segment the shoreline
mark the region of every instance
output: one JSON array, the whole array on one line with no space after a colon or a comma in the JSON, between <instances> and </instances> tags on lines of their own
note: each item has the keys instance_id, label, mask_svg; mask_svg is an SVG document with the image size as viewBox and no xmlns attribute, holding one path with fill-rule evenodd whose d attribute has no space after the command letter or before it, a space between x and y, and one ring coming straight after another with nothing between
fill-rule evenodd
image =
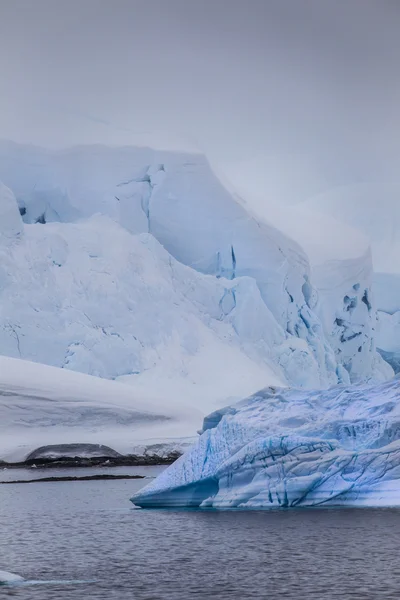
<instances>
[{"instance_id":1,"label":"shoreline","mask_svg":"<svg viewBox=\"0 0 400 600\"><path fill-rule=\"evenodd\" d=\"M126 467L145 466L166 466L171 464L177 460L182 454L178 452L172 452L164 456L155 455L147 456L132 455L113 457L108 456L82 457L77 456L73 457L68 456L64 456L48 458L44 457L42 458L28 459L24 461L16 462L12 462L0 461L0 470L12 469L59 468L63 469L76 468L81 468L104 467L110 468L128 466Z\"/></svg>"},{"instance_id":2,"label":"shoreline","mask_svg":"<svg viewBox=\"0 0 400 600\"><path fill-rule=\"evenodd\" d=\"M0 485L39 483L65 482L88 481L104 480L139 479L144 479L149 478L143 475L124 475L102 474L95 475L89 475L80 477L76 476L61 476L45 477L36 479L24 480L0 481Z\"/></svg>"}]
</instances>

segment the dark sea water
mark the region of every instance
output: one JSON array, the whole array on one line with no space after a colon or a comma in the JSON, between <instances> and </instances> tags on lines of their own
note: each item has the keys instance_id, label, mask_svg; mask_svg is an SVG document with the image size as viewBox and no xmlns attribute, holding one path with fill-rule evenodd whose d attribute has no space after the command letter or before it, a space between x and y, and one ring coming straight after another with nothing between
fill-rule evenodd
<instances>
[{"instance_id":1,"label":"dark sea water","mask_svg":"<svg viewBox=\"0 0 400 600\"><path fill-rule=\"evenodd\" d=\"M359 600L400 599L400 511L388 509L373 510L324 509L242 512L151 510L134 509L129 500L130 495L146 482L139 480L97 481L0 485L0 570L10 571L39 582L21 587L0 587L0 598L43 600L179 600L216 598L234 600L256 599L323 600ZM132 475L133 469L124 469ZM72 583L78 580L90 583Z\"/></svg>"}]
</instances>

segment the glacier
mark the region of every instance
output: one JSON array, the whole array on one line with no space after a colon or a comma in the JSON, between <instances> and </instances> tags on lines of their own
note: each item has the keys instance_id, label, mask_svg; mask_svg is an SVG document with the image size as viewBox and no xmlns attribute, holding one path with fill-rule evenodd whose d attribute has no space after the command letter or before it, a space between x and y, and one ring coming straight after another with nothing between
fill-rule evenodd
<instances>
[{"instance_id":1,"label":"glacier","mask_svg":"<svg viewBox=\"0 0 400 600\"><path fill-rule=\"evenodd\" d=\"M14 573L4 571L0 571L0 587L4 586L15 587L27 587L41 585L74 585L88 583L94 583L90 580L28 580Z\"/></svg>"},{"instance_id":2,"label":"glacier","mask_svg":"<svg viewBox=\"0 0 400 600\"><path fill-rule=\"evenodd\" d=\"M43 446L83 444L102 444L124 454L160 445L183 451L205 415L267 386L314 390L339 384L384 382L392 377L397 364L396 285L385 318L378 318L373 259L368 238L352 226L299 203L285 211L266 203L267 214L259 214L213 169L204 155L192 149L158 149L148 146L109 147L98 145L52 150L0 140L0 355L0 385L4 386L0 402L10 434L3 428L0 457L25 456ZM73 400L82 401L76 386L67 405L52 383L53 415L45 409L50 394L31 394L31 380L41 376L46 390L50 380L69 387L77 375L90 376L83 387L97 389L104 382L104 392L116 399L116 410L108 422L100 401L87 412L81 430L73 416ZM118 399L122 395L134 410L138 399L149 399L158 415L149 431L142 425L129 431L132 421L128 414L125 427L119 427L123 412ZM19 395L13 392L21 370L21 398L28 398L30 431L24 429ZM7 360L14 360L10 384ZM17 436L28 436L25 446ZM307 185L303 191L321 190Z\"/></svg>"},{"instance_id":3,"label":"glacier","mask_svg":"<svg viewBox=\"0 0 400 600\"><path fill-rule=\"evenodd\" d=\"M269 387L235 404L214 412L205 418L200 438L195 446L131 499L137 507L187 507L256 509L325 506L400 506L400 379L396 377L390 381L373 385L361 384L337 386L327 390L307 391Z\"/></svg>"},{"instance_id":4,"label":"glacier","mask_svg":"<svg viewBox=\"0 0 400 600\"><path fill-rule=\"evenodd\" d=\"M393 374L391 368L379 357L377 345L379 338L379 315L377 310L376 285L370 242L362 232L332 216L307 208L303 203L289 208L270 204L264 204L257 207L258 218L270 221L281 231L298 242L305 251L309 260L312 285L308 292L313 309L318 316L324 333L335 354L340 382L356 382L365 379L366 371L373 380L389 378Z\"/></svg>"},{"instance_id":5,"label":"glacier","mask_svg":"<svg viewBox=\"0 0 400 600\"><path fill-rule=\"evenodd\" d=\"M12 208L12 222L4 221L0 229L1 280L0 347L2 354L107 378L121 378L128 383L157 391L161 386L169 398L177 394L196 395L195 403L212 394L215 403L241 397L268 383L309 388L324 387L343 382L387 379L393 371L376 351L373 327L376 311L370 289L368 254L363 253L365 267L356 259L350 278L346 261L335 269L335 277L345 283L326 290L313 273L307 253L292 236L259 219L218 178L203 155L193 152L155 150L149 147L126 147L84 146L54 151L2 141L0 145L0 178L3 182L0 204L10 206L12 193L21 216ZM202 373L205 369L212 375L207 390ZM366 292L370 299L368 305L361 301Z\"/></svg>"},{"instance_id":6,"label":"glacier","mask_svg":"<svg viewBox=\"0 0 400 600\"><path fill-rule=\"evenodd\" d=\"M327 299L325 284L339 299L340 287L345 288L342 298L354 298L350 277L366 290L372 300L370 318L361 331L359 316L344 320L347 330L352 329L351 334L365 334L365 346L370 343L396 372L400 370L399 317L400 278L398 258L400 247L400 186L396 172L390 168L377 169L365 180L357 176L357 167L352 174L347 161L339 157L333 163L322 156L288 154L273 156L260 156L241 163L223 165L223 171L247 204L252 207L259 219L270 222L297 241L305 250L310 261L314 288L323 292L323 320L327 333L334 345L338 334L347 338L349 331L342 331L334 325L336 317L331 294ZM368 357L361 345L361 357L354 352L356 342L336 347L336 355L340 354L351 381L357 380L361 365ZM381 370L382 365L369 355L371 371ZM364 277L364 283L356 281L358 273ZM334 311L327 311L326 298ZM339 315L340 323L344 316Z\"/></svg>"},{"instance_id":7,"label":"glacier","mask_svg":"<svg viewBox=\"0 0 400 600\"><path fill-rule=\"evenodd\" d=\"M400 250L400 184L395 182L369 182L338 187L307 199L303 205L314 211L337 216L342 223L348 224L360 231L370 240L374 270L373 279L373 286L376 299L375 303L378 310L378 321L376 339L376 345L381 355L389 362L396 372L399 372L400 360L399 323L400 315L400 270L398 258Z\"/></svg>"}]
</instances>

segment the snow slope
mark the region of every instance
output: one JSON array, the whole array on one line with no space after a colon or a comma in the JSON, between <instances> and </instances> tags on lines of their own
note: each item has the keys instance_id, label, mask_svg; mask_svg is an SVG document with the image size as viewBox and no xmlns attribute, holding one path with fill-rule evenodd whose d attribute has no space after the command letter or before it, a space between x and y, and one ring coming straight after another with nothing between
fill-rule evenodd
<instances>
[{"instance_id":1,"label":"snow slope","mask_svg":"<svg viewBox=\"0 0 400 600\"><path fill-rule=\"evenodd\" d=\"M172 449L180 451L193 441L196 429L202 417L201 412L178 399L165 403L162 398L152 398L144 392L137 393L133 388L120 383L18 359L0 356L0 460L11 462L23 461L31 453L41 447L66 444L77 444L82 447L73 453L81 455L87 453L86 444L104 444L122 454L139 454L157 444L160 455Z\"/></svg>"},{"instance_id":2,"label":"snow slope","mask_svg":"<svg viewBox=\"0 0 400 600\"><path fill-rule=\"evenodd\" d=\"M400 380L396 378L388 382L374 386L360 384L349 387L342 386L315 392L267 388L240 402L210 415L204 421L203 432L197 444L149 485L138 492L131 501L141 507L192 506L223 508L265 508L326 505L369 506L400 506Z\"/></svg>"}]
</instances>

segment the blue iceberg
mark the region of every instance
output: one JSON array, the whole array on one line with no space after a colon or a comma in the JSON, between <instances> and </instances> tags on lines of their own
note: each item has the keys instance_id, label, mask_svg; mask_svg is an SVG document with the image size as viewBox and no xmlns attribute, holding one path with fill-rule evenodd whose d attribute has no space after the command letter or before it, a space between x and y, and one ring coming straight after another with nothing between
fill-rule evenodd
<instances>
[{"instance_id":1,"label":"blue iceberg","mask_svg":"<svg viewBox=\"0 0 400 600\"><path fill-rule=\"evenodd\" d=\"M268 387L230 407L217 411L206 417L197 444L160 475L156 480L141 490L130 500L139 507L184 507L257 509L320 506L400 506L400 379L397 377L388 382L372 385L336 386L327 390L308 391Z\"/></svg>"}]
</instances>

